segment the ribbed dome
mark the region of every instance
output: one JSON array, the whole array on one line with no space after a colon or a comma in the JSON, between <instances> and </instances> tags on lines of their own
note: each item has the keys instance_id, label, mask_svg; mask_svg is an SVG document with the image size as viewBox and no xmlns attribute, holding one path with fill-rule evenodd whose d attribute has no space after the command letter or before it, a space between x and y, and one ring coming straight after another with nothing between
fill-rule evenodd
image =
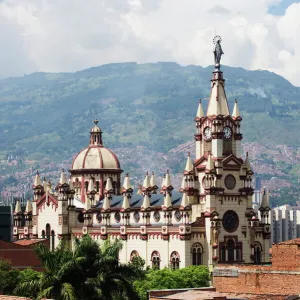
<instances>
[{"instance_id":1,"label":"ribbed dome","mask_svg":"<svg viewBox=\"0 0 300 300\"><path fill-rule=\"evenodd\" d=\"M120 164L118 159L114 153L110 150L106 148L99 146L89 146L89 147L81 151L75 158L72 165L72 170L89 169L120 169Z\"/></svg>"}]
</instances>

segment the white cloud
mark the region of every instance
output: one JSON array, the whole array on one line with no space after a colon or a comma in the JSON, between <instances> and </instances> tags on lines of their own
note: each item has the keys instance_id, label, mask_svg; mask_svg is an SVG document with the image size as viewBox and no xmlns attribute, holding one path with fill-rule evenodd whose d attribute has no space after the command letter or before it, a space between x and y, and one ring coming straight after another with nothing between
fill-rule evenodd
<instances>
[{"instance_id":1,"label":"white cloud","mask_svg":"<svg viewBox=\"0 0 300 300\"><path fill-rule=\"evenodd\" d=\"M216 32L224 38L222 44L225 54L222 58L222 63L233 66L239 66L251 69L267 69L283 75L293 83L300 86L300 78L297 66L300 64L300 42L297 37L300 27L300 4L296 3L289 6L283 16L273 16L268 14L268 7L280 2L279 0L254 0L250 1L228 0L225 5L224 0L106 0L5 0L0 3L0 16L1 20L0 37L1 54L0 59L0 77L19 75L36 71L74 71L93 66L114 62L136 61L140 62L173 61L183 64L197 64L205 66L213 63L212 40Z\"/></svg>"}]
</instances>

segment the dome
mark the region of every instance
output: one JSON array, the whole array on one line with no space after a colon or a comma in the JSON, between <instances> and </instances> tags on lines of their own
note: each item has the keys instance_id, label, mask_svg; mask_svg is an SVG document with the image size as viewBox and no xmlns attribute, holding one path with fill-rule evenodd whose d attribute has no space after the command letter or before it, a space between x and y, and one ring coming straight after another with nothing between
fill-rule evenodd
<instances>
[{"instance_id":1,"label":"dome","mask_svg":"<svg viewBox=\"0 0 300 300\"><path fill-rule=\"evenodd\" d=\"M72 165L72 170L91 169L120 169L120 164L118 159L116 155L110 150L106 148L99 146L89 146L89 147L81 151L75 158Z\"/></svg>"}]
</instances>

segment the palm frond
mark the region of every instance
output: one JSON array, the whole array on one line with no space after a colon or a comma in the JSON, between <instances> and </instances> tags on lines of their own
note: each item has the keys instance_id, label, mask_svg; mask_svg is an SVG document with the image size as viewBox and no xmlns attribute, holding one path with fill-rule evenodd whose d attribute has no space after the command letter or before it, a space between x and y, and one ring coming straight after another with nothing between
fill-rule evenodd
<instances>
[{"instance_id":1,"label":"palm frond","mask_svg":"<svg viewBox=\"0 0 300 300\"><path fill-rule=\"evenodd\" d=\"M76 298L75 291L73 287L70 283L64 283L62 284L61 293L61 299L64 300L76 300Z\"/></svg>"}]
</instances>

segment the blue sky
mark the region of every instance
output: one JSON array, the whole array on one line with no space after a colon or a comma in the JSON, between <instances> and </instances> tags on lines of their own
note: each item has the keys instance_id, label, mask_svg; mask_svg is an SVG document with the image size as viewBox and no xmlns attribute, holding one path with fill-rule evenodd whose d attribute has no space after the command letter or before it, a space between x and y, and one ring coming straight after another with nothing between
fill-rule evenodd
<instances>
[{"instance_id":1,"label":"blue sky","mask_svg":"<svg viewBox=\"0 0 300 300\"><path fill-rule=\"evenodd\" d=\"M279 4L273 5L269 7L269 13L275 15L284 15L286 8L290 6L293 3L299 3L299 1L287 0L282 0Z\"/></svg>"}]
</instances>

